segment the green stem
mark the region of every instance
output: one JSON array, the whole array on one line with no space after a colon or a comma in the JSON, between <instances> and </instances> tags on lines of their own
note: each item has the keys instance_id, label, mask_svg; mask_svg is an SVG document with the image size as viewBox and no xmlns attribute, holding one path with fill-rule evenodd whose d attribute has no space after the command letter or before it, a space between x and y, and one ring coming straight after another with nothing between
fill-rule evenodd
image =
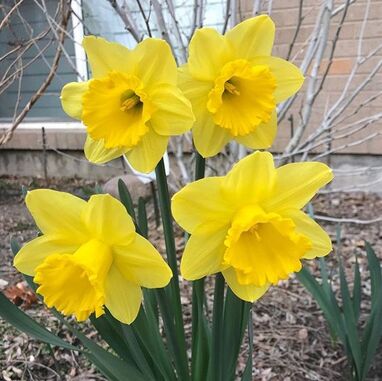
<instances>
[{"instance_id":1,"label":"green stem","mask_svg":"<svg viewBox=\"0 0 382 381\"><path fill-rule=\"evenodd\" d=\"M168 262L173 274L173 276L170 282L171 298L171 304L174 309L174 318L176 337L179 346L180 354L183 360L183 366L186 372L182 379L182 380L186 381L189 379L188 368L188 362L186 349L186 345L183 320L182 315L182 310L180 296L179 282L175 243L173 225L173 221L171 213L170 199L163 157L155 169L158 189L160 209L161 213Z\"/></svg>"},{"instance_id":2,"label":"green stem","mask_svg":"<svg viewBox=\"0 0 382 381\"><path fill-rule=\"evenodd\" d=\"M195 180L198 180L204 178L205 174L205 158L204 158L197 152L196 151L195 168Z\"/></svg>"},{"instance_id":3,"label":"green stem","mask_svg":"<svg viewBox=\"0 0 382 381\"><path fill-rule=\"evenodd\" d=\"M223 321L224 299L224 291L225 283L223 275L219 272L216 276L215 284L214 299L213 310L212 333L212 338L211 359L209 367L209 375L208 380L215 381L222 381L223 377L222 371L223 367L222 359L223 343Z\"/></svg>"},{"instance_id":4,"label":"green stem","mask_svg":"<svg viewBox=\"0 0 382 381\"><path fill-rule=\"evenodd\" d=\"M208 346L209 333L208 330L208 324L203 312L204 300L204 282L205 278L193 282L192 305L192 380L197 381L205 378L206 367L208 366L209 355ZM202 179L205 175L205 160L196 150L195 169L195 180Z\"/></svg>"}]
</instances>

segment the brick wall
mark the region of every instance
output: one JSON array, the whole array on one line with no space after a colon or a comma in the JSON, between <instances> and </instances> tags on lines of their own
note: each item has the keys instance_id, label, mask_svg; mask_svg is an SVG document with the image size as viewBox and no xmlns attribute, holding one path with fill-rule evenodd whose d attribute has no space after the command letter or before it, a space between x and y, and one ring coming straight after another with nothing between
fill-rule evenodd
<instances>
[{"instance_id":1,"label":"brick wall","mask_svg":"<svg viewBox=\"0 0 382 381\"><path fill-rule=\"evenodd\" d=\"M319 126L326 109L331 106L342 92L344 84L352 69L357 56L358 41L364 17L367 1L363 0L356 0L348 9L346 20L343 25L337 46L334 60L322 92L317 98L307 132L312 132ZM299 0L274 0L271 16L276 23L276 37L273 55L285 58L294 34L298 18ZM304 18L291 56L296 64L302 61L306 42L314 27L322 1L306 0L303 3L303 14ZM382 0L371 0L367 25L364 31L363 51L365 55L382 44ZM348 109L345 116L351 113L363 101L368 98L381 93L382 89L382 69L374 78L365 89L354 101ZM346 148L340 152L355 153L382 154L382 135L362 144ZM382 61L382 48L378 54L362 65L355 76L350 89L353 89L366 79L368 75L378 62ZM339 125L340 128L347 124L382 111L382 95L355 115ZM341 146L355 140L361 139L377 131L382 131L382 119L353 136L335 141L334 146ZM291 131L290 123L286 117L281 124L275 147L280 151L289 139ZM288 115L292 113L296 125L299 119L299 107L304 97L305 86ZM242 0L242 17L246 18L251 16L253 1ZM330 33L330 42L334 37L341 13L333 18ZM326 58L319 72L324 72L332 44L328 45L325 54ZM335 1L335 7L345 2L341 1Z\"/></svg>"}]
</instances>

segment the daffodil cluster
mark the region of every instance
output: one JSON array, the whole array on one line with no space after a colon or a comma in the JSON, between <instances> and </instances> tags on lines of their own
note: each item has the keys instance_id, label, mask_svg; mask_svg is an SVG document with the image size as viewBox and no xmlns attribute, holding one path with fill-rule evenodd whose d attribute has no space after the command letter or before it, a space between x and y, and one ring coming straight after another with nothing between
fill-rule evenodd
<instances>
[{"instance_id":1,"label":"daffodil cluster","mask_svg":"<svg viewBox=\"0 0 382 381\"><path fill-rule=\"evenodd\" d=\"M211 157L217 154L232 140L251 149L265 149L271 147L277 131L276 105L296 93L303 84L303 76L297 67L283 59L271 56L274 37L274 24L268 16L258 16L242 22L223 36L213 29L203 28L196 31L190 43L188 61L178 69L168 44L161 39L147 38L131 50L119 44L91 36L85 37L83 43L93 77L85 82L73 82L64 86L61 96L63 109L70 116L83 122L87 133L84 151L88 161L101 164L124 155L134 169L147 174L155 168L165 152L170 138L191 130L195 147L201 157ZM257 151L236 164L226 176L204 178L185 186L172 198L172 213L178 224L191 235L185 247L180 266L182 277L188 280L196 280L215 273L222 273L229 287L242 300L253 302L264 294L269 287L301 270L303 260L327 255L331 250L331 239L302 209L318 190L332 180L332 171L322 163L295 163L276 168L271 153ZM120 202L109 195L96 195L85 201L70 194L47 190L36 190L28 193L26 203L42 235L27 243L16 256L14 264L22 272L32 276L45 303L66 315L73 315L82 322L92 314L100 317L107 308L116 319L129 324L136 318L141 304L142 288L162 288L170 282L172 272L160 253L144 238L135 231L134 222ZM163 207L167 226L172 226L169 208ZM171 290L172 295L180 290L176 287Z\"/></svg>"}]
</instances>

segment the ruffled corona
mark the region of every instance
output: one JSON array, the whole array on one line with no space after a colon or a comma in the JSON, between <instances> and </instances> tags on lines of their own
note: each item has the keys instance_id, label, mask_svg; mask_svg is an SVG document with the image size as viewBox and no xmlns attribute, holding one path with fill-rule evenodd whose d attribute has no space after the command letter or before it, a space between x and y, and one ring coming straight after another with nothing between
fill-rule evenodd
<instances>
[{"instance_id":1,"label":"ruffled corona","mask_svg":"<svg viewBox=\"0 0 382 381\"><path fill-rule=\"evenodd\" d=\"M245 60L237 60L228 63L224 66L220 74L215 81L215 85L208 95L207 109L213 116L214 122L221 127L227 129L233 137L242 136L246 135L252 132L262 123L267 123L271 120L271 115L275 107L275 99L273 93L275 89L276 85L275 79L270 70L266 65L260 65L254 66Z\"/></svg>"},{"instance_id":2,"label":"ruffled corona","mask_svg":"<svg viewBox=\"0 0 382 381\"><path fill-rule=\"evenodd\" d=\"M318 189L328 183L333 177L331 170L325 164L312 162L288 164L279 168L274 167L273 158L270 153L258 151L238 162L226 176L203 179L190 184L173 196L172 209L175 220L187 231L191 234L181 260L181 273L185 279L196 280L213 273L222 272L229 286L236 295L243 300L254 301L263 295L271 284L275 284L301 269L303 259L309 259L326 255L331 251L331 240L321 227L300 210L314 196Z\"/></svg>"},{"instance_id":3,"label":"ruffled corona","mask_svg":"<svg viewBox=\"0 0 382 381\"><path fill-rule=\"evenodd\" d=\"M24 245L15 257L14 264L19 271L34 277L34 282L39 285L37 292L42 295L46 304L50 308L54 307L65 315L74 315L78 321L85 321L93 312L97 318L104 313L105 306L117 320L129 324L136 318L140 307L142 295L141 287L156 288L166 286L172 275L171 270L153 246L144 238L136 234L133 222L121 202L106 194L93 196L86 202L70 194L48 190L35 190L27 193L26 203L39 228L44 234Z\"/></svg>"},{"instance_id":4,"label":"ruffled corona","mask_svg":"<svg viewBox=\"0 0 382 381\"><path fill-rule=\"evenodd\" d=\"M115 148L123 146L127 149L131 149L137 145L148 131L148 127L146 124L150 119L155 109L143 89L140 81L137 77L117 72L110 72L105 78L90 80L88 90L84 94L82 99L83 107L82 119L87 128L89 134L93 139L98 140L103 139L105 148Z\"/></svg>"},{"instance_id":5,"label":"ruffled corona","mask_svg":"<svg viewBox=\"0 0 382 381\"><path fill-rule=\"evenodd\" d=\"M266 213L258 206L251 205L237 212L228 231L224 244L226 248L223 259L224 265L231 266L235 271L238 282L242 285L254 285L258 287L262 287L270 283L277 284L279 280L288 278L289 274L301 270L301 260L311 247L311 240L303 235L296 232L296 225L291 218L284 218L276 213Z\"/></svg>"}]
</instances>

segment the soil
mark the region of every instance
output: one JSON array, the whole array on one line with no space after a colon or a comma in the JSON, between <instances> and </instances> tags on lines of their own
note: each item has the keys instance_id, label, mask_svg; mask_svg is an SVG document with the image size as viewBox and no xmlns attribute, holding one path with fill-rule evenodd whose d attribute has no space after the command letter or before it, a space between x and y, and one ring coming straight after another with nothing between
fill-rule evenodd
<instances>
[{"instance_id":1,"label":"soil","mask_svg":"<svg viewBox=\"0 0 382 381\"><path fill-rule=\"evenodd\" d=\"M301 380L346 381L350 379L345 354L340 344L333 343L324 318L317 304L296 279L293 277L273 288L253 306L254 346L254 381L297 381ZM2 177L0 181L0 290L11 296L27 313L53 332L69 342L77 344L76 340L39 301L34 299L19 273L12 266L12 255L10 249L10 237L15 237L21 245L36 236L36 229L32 219L23 203L21 185L29 189L44 187L71 192L86 198L96 190L97 184L79 179L45 181L38 179ZM105 380L79 353L53 348L54 356L46 345L30 338L0 320L0 380ZM365 240L373 246L378 256L382 258L382 246L378 244L382 237L382 223L359 224L350 222L342 223L319 221L332 236L336 252L327 257L328 268L333 271L334 287L338 288L336 270L337 254L341 256L349 280L353 280L353 269L356 253L361 269L363 298L361 315L364 320L369 311L370 284L365 251ZM313 203L316 215L362 220L371 220L382 216L382 198L376 194L356 193L330 193L316 197ZM163 234L160 227L156 228L153 206L149 203L150 239L160 252L164 252ZM182 300L186 318L186 329L188 336L191 328L190 282L182 282ZM367 380L382 380L382 352L379 350ZM95 340L100 340L89 324L83 324L82 329ZM177 244L180 255L184 242L182 232L177 229ZM248 344L244 343L239 368L243 369L246 357ZM313 261L308 267L318 276L318 263ZM210 286L208 293L209 303L212 298ZM207 284L212 286L212 279Z\"/></svg>"}]
</instances>

